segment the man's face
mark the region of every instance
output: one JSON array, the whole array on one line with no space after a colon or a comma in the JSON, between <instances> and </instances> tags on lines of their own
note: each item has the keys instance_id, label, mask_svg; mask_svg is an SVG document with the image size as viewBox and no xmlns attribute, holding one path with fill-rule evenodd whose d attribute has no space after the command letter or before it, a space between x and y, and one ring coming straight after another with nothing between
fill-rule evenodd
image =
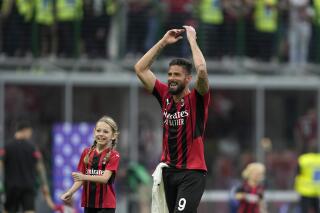
<instances>
[{"instance_id":1,"label":"man's face","mask_svg":"<svg viewBox=\"0 0 320 213\"><path fill-rule=\"evenodd\" d=\"M32 137L33 132L32 128L27 128L23 130L23 134L25 139L28 140L30 140Z\"/></svg>"},{"instance_id":2,"label":"man's face","mask_svg":"<svg viewBox=\"0 0 320 213\"><path fill-rule=\"evenodd\" d=\"M175 95L177 95L181 93L186 87L189 83L191 79L191 75L188 75L185 69L181 66L175 65L173 65L169 67L168 76L168 85L170 94Z\"/></svg>"}]
</instances>

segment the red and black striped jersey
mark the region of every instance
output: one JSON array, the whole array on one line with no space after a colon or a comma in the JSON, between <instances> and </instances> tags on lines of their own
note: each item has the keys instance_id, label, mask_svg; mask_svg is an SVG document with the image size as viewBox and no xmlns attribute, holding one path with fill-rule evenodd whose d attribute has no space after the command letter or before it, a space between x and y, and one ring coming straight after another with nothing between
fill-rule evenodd
<instances>
[{"instance_id":1,"label":"red and black striped jersey","mask_svg":"<svg viewBox=\"0 0 320 213\"><path fill-rule=\"evenodd\" d=\"M86 148L83 152L80 159L78 166L78 171L84 174L89 175L97 175L102 176L106 170L112 171L113 173L109 180L106 184L87 181L86 180L83 184L82 198L81 205L82 207L97 208L116 208L116 200L114 188L114 179L118 168L120 157L119 153L112 149L109 162L105 162L104 158L109 150L107 149L99 153L95 150L91 151L89 158L89 162L87 165L84 163L84 159L87 153L89 152L90 148Z\"/></svg>"},{"instance_id":2,"label":"red and black striped jersey","mask_svg":"<svg viewBox=\"0 0 320 213\"><path fill-rule=\"evenodd\" d=\"M262 185L258 185L254 187L251 186L245 181L239 188L237 191L239 193L244 193L258 196L259 200L258 202L249 202L245 199L240 200L240 202L237 213L259 213L260 211L260 206L259 201L261 201L263 199L264 189Z\"/></svg>"},{"instance_id":3,"label":"red and black striped jersey","mask_svg":"<svg viewBox=\"0 0 320 213\"><path fill-rule=\"evenodd\" d=\"M157 79L153 90L153 94L159 102L162 109L163 125L163 147L161 161L166 163L172 167L182 169L192 169L207 170L207 169L204 157L204 133L207 121L208 113L208 109L210 98L210 92L208 91L205 95L201 95L194 89L187 95L186 95L177 103L174 102L173 97L168 90L168 86Z\"/></svg>"}]
</instances>

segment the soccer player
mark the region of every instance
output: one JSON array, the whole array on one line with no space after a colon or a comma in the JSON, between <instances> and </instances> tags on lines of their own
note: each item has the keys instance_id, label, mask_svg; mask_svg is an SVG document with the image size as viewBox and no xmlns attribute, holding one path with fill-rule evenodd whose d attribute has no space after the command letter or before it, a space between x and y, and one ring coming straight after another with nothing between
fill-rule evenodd
<instances>
[{"instance_id":1,"label":"soccer player","mask_svg":"<svg viewBox=\"0 0 320 213\"><path fill-rule=\"evenodd\" d=\"M172 29L166 32L164 36L136 63L135 68L136 73L146 89L156 97L162 109L163 125L163 147L161 161L167 164L169 167L163 169L163 180L167 205L170 213L177 212L197 212L197 208L200 202L205 186L206 173L207 169L204 157L204 134L207 120L208 108L210 97L208 78L205 59L196 41L196 32L194 28L190 26L184 26L184 29ZM185 32L191 49L196 73L195 87L189 90L189 85L192 79L192 64L189 60L180 58L173 59L169 65L167 84L160 81L150 69L153 62L162 49L168 45L173 44L179 41Z\"/></svg>"},{"instance_id":2,"label":"soccer player","mask_svg":"<svg viewBox=\"0 0 320 213\"><path fill-rule=\"evenodd\" d=\"M94 142L92 146L85 149L82 154L78 166L78 172L73 172L72 175L75 183L60 197L65 202L70 203L73 194L83 185L81 206L84 207L84 213L115 213L116 203L115 191L113 185L116 173L118 168L120 157L119 153L115 149L116 142L119 134L117 124L111 117L103 116L96 124L94 131Z\"/></svg>"},{"instance_id":3,"label":"soccer player","mask_svg":"<svg viewBox=\"0 0 320 213\"><path fill-rule=\"evenodd\" d=\"M18 212L21 207L24 213L35 213L35 203L37 179L37 174L40 178L40 179L44 196L50 196L46 176L45 167L42 160L42 156L40 152L31 141L33 130L31 124L27 121L19 121L16 125L14 140L6 144L3 149L0 150L0 166L1 170L0 177L4 176L5 198L6 196L5 207L5 212L11 213Z\"/></svg>"}]
</instances>

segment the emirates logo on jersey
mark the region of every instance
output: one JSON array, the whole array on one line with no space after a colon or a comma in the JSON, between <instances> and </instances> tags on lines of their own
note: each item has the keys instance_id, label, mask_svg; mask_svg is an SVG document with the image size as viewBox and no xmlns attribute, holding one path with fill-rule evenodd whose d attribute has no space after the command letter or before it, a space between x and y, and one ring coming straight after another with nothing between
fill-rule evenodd
<instances>
[{"instance_id":1,"label":"emirates logo on jersey","mask_svg":"<svg viewBox=\"0 0 320 213\"><path fill-rule=\"evenodd\" d=\"M165 125L174 126L181 126L185 124L185 120L184 118L189 116L189 112L185 110L185 111L176 112L172 114L167 112L168 111L164 111L163 114L165 118L164 123Z\"/></svg>"},{"instance_id":2,"label":"emirates logo on jersey","mask_svg":"<svg viewBox=\"0 0 320 213\"><path fill-rule=\"evenodd\" d=\"M104 172L103 170L90 169L86 169L86 175L90 175L94 176L95 175L101 176L105 173Z\"/></svg>"}]
</instances>

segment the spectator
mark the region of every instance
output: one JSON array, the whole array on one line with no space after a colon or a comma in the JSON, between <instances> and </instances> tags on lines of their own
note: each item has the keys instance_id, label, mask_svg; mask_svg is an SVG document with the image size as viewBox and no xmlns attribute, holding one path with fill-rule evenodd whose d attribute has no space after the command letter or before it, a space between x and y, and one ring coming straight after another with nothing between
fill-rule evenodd
<instances>
[{"instance_id":1,"label":"spectator","mask_svg":"<svg viewBox=\"0 0 320 213\"><path fill-rule=\"evenodd\" d=\"M169 30L170 29L176 29L180 28L185 25L189 25L193 26L195 25L195 21L193 17L194 9L194 0L163 0L167 12L164 25L165 31ZM179 42L174 46L167 47L164 53L166 56L175 57L186 57L190 55L188 51L188 45L187 41L184 39L180 42Z\"/></svg>"},{"instance_id":2,"label":"spectator","mask_svg":"<svg viewBox=\"0 0 320 213\"><path fill-rule=\"evenodd\" d=\"M309 44L311 36L311 20L313 15L313 11L310 5L309 0L289 0L289 9L290 7L289 16L289 61L292 68L294 68L294 71L305 71L305 67L308 59Z\"/></svg>"},{"instance_id":3,"label":"spectator","mask_svg":"<svg viewBox=\"0 0 320 213\"><path fill-rule=\"evenodd\" d=\"M33 17L33 5L31 1L23 1L7 0L3 0L2 3L2 9L3 27L2 32L4 32L3 37L3 49L4 53L8 56L14 56L18 57L25 56L28 54L31 54L31 21Z\"/></svg>"},{"instance_id":4,"label":"spectator","mask_svg":"<svg viewBox=\"0 0 320 213\"><path fill-rule=\"evenodd\" d=\"M238 48L237 48L239 44L236 42L238 38L244 39L244 37L239 37L241 32L240 32L238 27L242 18L245 16L248 11L244 1L242 0L224 0L224 13L223 38L224 56L226 56L229 58L233 58L237 53ZM242 43L245 41L241 41Z\"/></svg>"},{"instance_id":5,"label":"spectator","mask_svg":"<svg viewBox=\"0 0 320 213\"><path fill-rule=\"evenodd\" d=\"M129 57L135 56L136 54L140 55L144 53L145 51L145 44L146 36L148 32L148 24L150 8L152 7L151 2L150 0L130 0L128 1L127 24L127 29L126 50L127 48L126 56Z\"/></svg>"},{"instance_id":6,"label":"spectator","mask_svg":"<svg viewBox=\"0 0 320 213\"><path fill-rule=\"evenodd\" d=\"M207 58L221 59L223 49L222 42L222 29L224 20L223 13L223 4L224 0L213 0L215 1L207 0L200 0L199 7L199 19L201 26L202 41L203 51Z\"/></svg>"},{"instance_id":7,"label":"spectator","mask_svg":"<svg viewBox=\"0 0 320 213\"><path fill-rule=\"evenodd\" d=\"M252 45L255 45L256 55L257 59L261 61L268 62L271 60L275 53L276 35L278 28L278 0L257 0L253 3L254 5L254 23L256 35L256 40L252 40Z\"/></svg>"},{"instance_id":8,"label":"spectator","mask_svg":"<svg viewBox=\"0 0 320 213\"><path fill-rule=\"evenodd\" d=\"M116 14L118 7L118 0L84 0L84 10L83 29L83 33L85 49L86 53L89 58L103 58L107 57L108 43L109 33L110 33L112 17Z\"/></svg>"},{"instance_id":9,"label":"spectator","mask_svg":"<svg viewBox=\"0 0 320 213\"><path fill-rule=\"evenodd\" d=\"M54 4L53 0L36 0L35 3L35 20L39 27L38 28L39 48L39 52L36 53L36 55L46 56L53 52L53 33L54 19L53 8Z\"/></svg>"},{"instance_id":10,"label":"spectator","mask_svg":"<svg viewBox=\"0 0 320 213\"><path fill-rule=\"evenodd\" d=\"M297 122L294 131L294 133L296 144L297 149L300 154L304 153L308 150L310 146L314 146L317 142L317 112L315 108L316 107L312 107L307 110L305 114L300 117Z\"/></svg>"},{"instance_id":11,"label":"spectator","mask_svg":"<svg viewBox=\"0 0 320 213\"><path fill-rule=\"evenodd\" d=\"M76 56L78 53L79 37L77 37L77 31L81 30L77 26L82 18L83 14L83 0L76 0L72 1L66 0L55 0L55 8L57 25L58 37L58 49L57 49L59 57L64 57L68 58Z\"/></svg>"},{"instance_id":12,"label":"spectator","mask_svg":"<svg viewBox=\"0 0 320 213\"><path fill-rule=\"evenodd\" d=\"M312 6L314 10L314 15L312 25L312 34L310 43L309 47L310 53L310 57L309 57L311 62L318 63L320 62L320 20L320 1L318 0L314 0L310 2L312 2Z\"/></svg>"}]
</instances>

